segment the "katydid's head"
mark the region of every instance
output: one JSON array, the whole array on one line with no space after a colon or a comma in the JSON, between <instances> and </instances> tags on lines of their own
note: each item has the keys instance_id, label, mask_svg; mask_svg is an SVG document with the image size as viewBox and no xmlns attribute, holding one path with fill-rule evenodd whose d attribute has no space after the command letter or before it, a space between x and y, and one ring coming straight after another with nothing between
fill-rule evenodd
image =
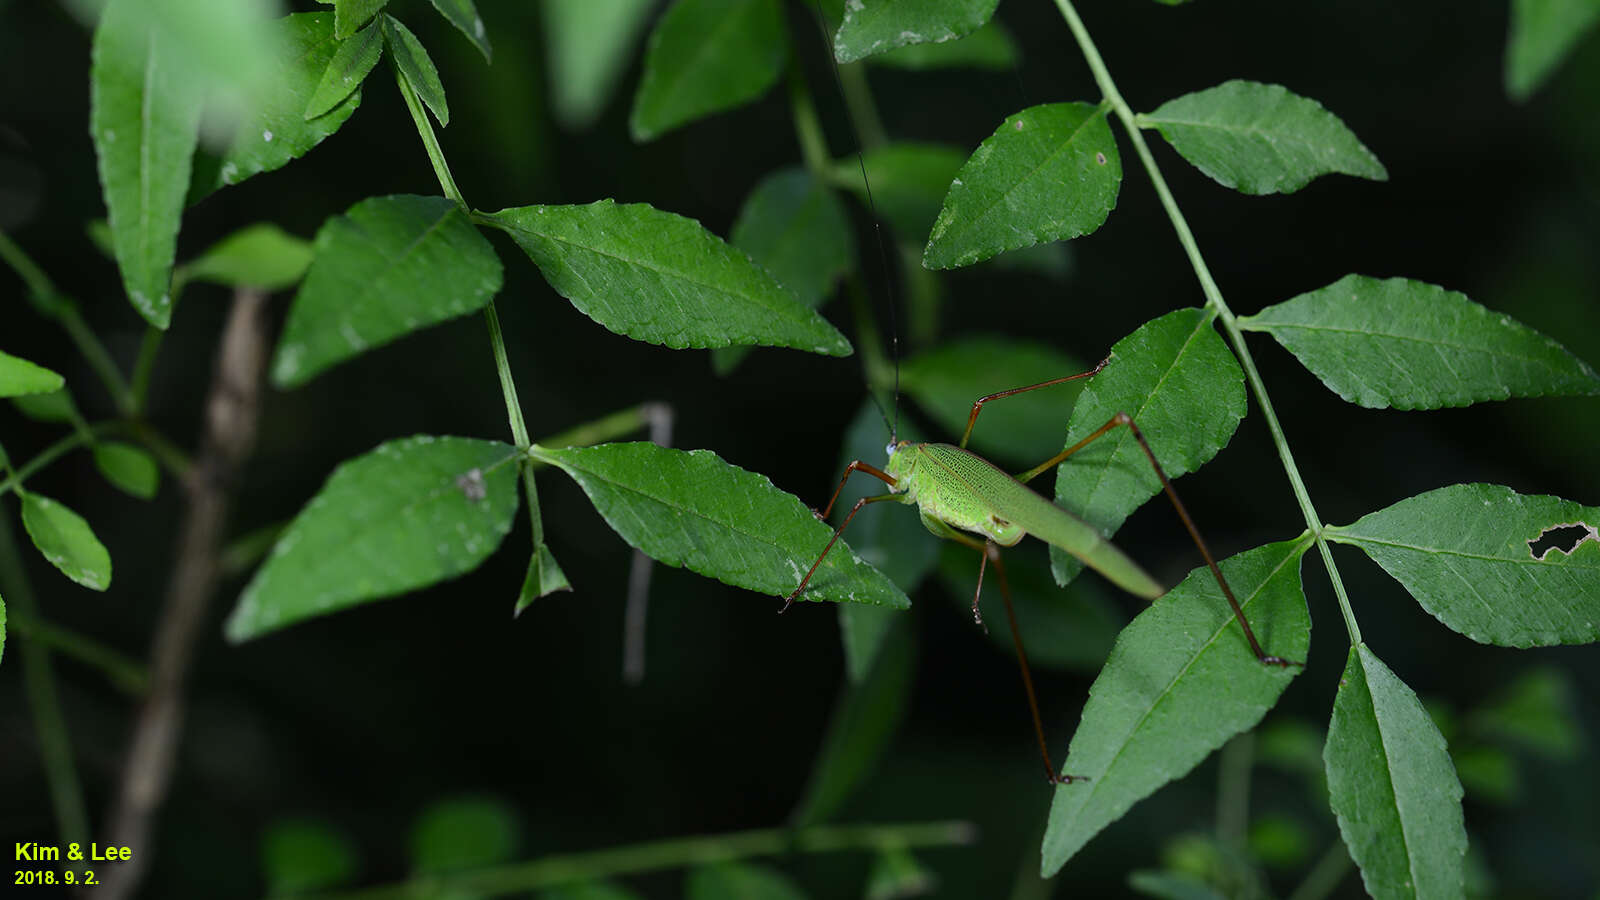
<instances>
[{"instance_id":1,"label":"katydid's head","mask_svg":"<svg viewBox=\"0 0 1600 900\"><path fill-rule=\"evenodd\" d=\"M891 487L891 491L897 493L905 489L906 479L914 465L916 454L906 450L909 443L905 441L891 442L886 448L888 455L885 472L897 481L897 485Z\"/></svg>"}]
</instances>

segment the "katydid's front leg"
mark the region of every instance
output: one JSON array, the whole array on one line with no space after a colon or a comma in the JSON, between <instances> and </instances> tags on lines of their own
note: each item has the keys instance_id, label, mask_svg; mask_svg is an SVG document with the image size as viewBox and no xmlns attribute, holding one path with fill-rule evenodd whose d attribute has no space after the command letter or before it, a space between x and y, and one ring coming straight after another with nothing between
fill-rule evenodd
<instances>
[{"instance_id":1,"label":"katydid's front leg","mask_svg":"<svg viewBox=\"0 0 1600 900\"><path fill-rule=\"evenodd\" d=\"M798 596L803 592L816 571L838 540L843 531L857 512L868 503L901 499L897 494L892 493L866 497L856 502L795 590L785 598L785 603L779 614L786 612ZM848 465L825 509L818 515L819 519L826 520L849 478L855 472L862 471L885 482L892 490L898 482L895 478L869 464L856 460Z\"/></svg>"}]
</instances>

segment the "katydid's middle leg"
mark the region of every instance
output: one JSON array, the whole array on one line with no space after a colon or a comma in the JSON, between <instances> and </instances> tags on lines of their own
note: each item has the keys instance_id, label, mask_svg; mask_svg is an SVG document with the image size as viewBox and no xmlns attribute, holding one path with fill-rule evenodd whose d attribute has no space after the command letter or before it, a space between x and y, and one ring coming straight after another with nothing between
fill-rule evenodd
<instances>
[{"instance_id":1,"label":"katydid's middle leg","mask_svg":"<svg viewBox=\"0 0 1600 900\"><path fill-rule=\"evenodd\" d=\"M1036 467L1016 476L1018 481L1025 483L1042 472L1050 470L1086 446L1120 426L1128 427L1156 474L1164 491L1170 500L1221 589L1243 631L1252 651L1261 663L1283 667L1304 664L1264 653L1234 594L1188 512L1138 426L1126 412L1118 412L1105 424L1075 444Z\"/></svg>"},{"instance_id":2,"label":"katydid's middle leg","mask_svg":"<svg viewBox=\"0 0 1600 900\"><path fill-rule=\"evenodd\" d=\"M992 561L999 577L1001 592L1011 631L1039 748L1049 783L1055 785L1068 784L1089 779L1085 776L1075 776L1057 772L1049 756L1030 668L1010 593L1008 579L998 546L992 541L985 541L981 548L984 562ZM979 592L981 588L983 563L980 563ZM975 615L977 608L977 595L973 598Z\"/></svg>"}]
</instances>

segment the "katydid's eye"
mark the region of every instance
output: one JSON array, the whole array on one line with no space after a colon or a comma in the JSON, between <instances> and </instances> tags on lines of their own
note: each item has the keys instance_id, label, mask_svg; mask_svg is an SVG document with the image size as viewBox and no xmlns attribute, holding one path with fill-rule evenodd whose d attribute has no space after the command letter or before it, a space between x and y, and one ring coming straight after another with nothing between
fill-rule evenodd
<instances>
[{"instance_id":1,"label":"katydid's eye","mask_svg":"<svg viewBox=\"0 0 1600 900\"><path fill-rule=\"evenodd\" d=\"M886 455L892 456L896 450L898 445L892 441L885 446Z\"/></svg>"}]
</instances>

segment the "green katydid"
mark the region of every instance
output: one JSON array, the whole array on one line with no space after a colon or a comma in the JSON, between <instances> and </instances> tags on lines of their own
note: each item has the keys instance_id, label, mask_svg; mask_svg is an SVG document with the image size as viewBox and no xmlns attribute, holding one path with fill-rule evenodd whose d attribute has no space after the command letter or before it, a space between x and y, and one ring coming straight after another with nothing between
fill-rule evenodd
<instances>
[{"instance_id":1,"label":"green katydid","mask_svg":"<svg viewBox=\"0 0 1600 900\"><path fill-rule=\"evenodd\" d=\"M992 560L998 573L1039 747L1050 783L1065 785L1085 778L1056 772L1048 752L1031 677L998 548L1013 546L1029 533L1066 551L1129 592L1154 601L1166 591L1134 561L1099 534L1095 528L1027 487L1026 483L1118 427L1129 428L1226 597L1255 656L1264 664L1283 666L1300 664L1264 652L1210 551L1136 423L1126 412L1119 412L1094 432L1032 469L1013 476L965 448L983 406L990 401L1097 375L1109 362L1109 358L1089 371L985 396L975 402L959 445L891 440L887 447L888 461L883 470L856 459L849 464L821 517L826 519L852 473L862 471L885 482L890 493L862 498L854 504L797 588L787 597L785 609L804 591L810 579L856 513L867 504L891 500L918 506L922 524L934 535L959 542L982 553L973 607L974 619L982 625L979 603L985 566Z\"/></svg>"}]
</instances>

